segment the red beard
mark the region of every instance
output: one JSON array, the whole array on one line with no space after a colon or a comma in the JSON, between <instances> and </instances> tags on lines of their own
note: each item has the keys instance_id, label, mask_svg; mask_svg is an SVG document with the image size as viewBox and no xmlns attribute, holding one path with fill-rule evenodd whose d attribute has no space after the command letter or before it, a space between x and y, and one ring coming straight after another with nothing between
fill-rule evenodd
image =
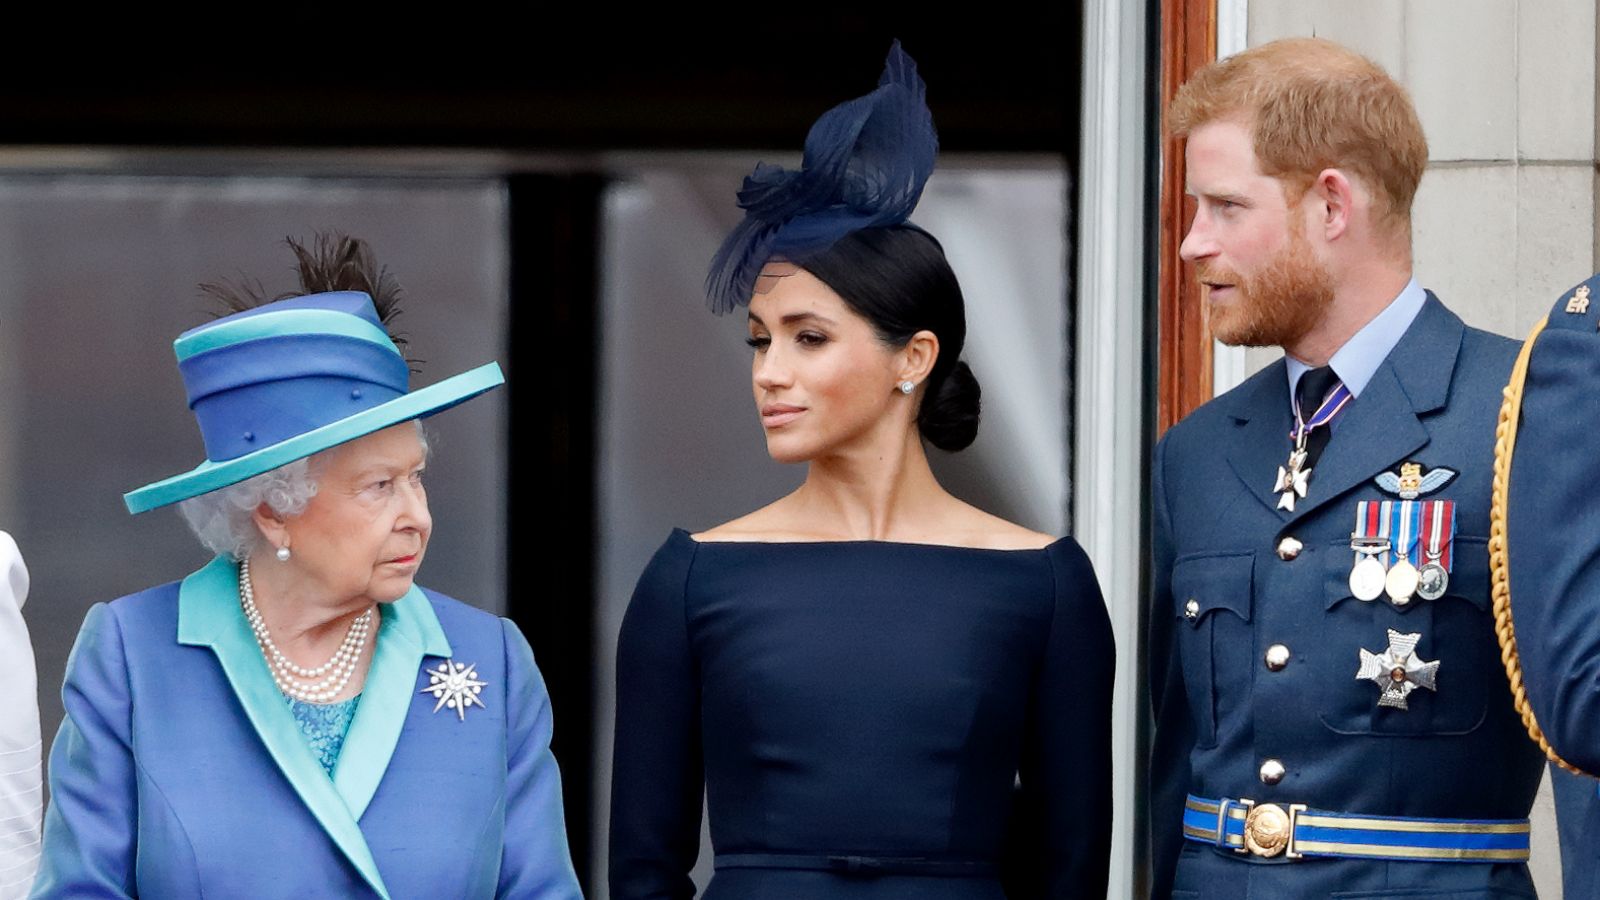
<instances>
[{"instance_id":1,"label":"red beard","mask_svg":"<svg viewBox=\"0 0 1600 900\"><path fill-rule=\"evenodd\" d=\"M1321 322L1333 300L1332 276L1318 260L1300 228L1292 228L1288 245L1273 259L1251 274L1243 275L1221 266L1204 262L1196 265L1201 282L1235 285L1233 300L1225 304L1211 302L1208 290L1206 306L1207 318L1213 336L1226 345L1256 347L1267 346L1286 347L1296 344Z\"/></svg>"}]
</instances>

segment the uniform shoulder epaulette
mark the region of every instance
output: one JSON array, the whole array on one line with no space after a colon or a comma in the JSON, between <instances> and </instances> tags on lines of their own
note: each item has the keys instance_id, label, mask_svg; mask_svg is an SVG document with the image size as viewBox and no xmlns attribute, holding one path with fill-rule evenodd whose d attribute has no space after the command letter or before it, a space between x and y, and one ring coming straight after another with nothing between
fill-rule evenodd
<instances>
[{"instance_id":1,"label":"uniform shoulder epaulette","mask_svg":"<svg viewBox=\"0 0 1600 900\"><path fill-rule=\"evenodd\" d=\"M1545 327L1550 329L1585 330L1596 335L1600 340L1600 273L1564 292L1557 300L1546 320Z\"/></svg>"}]
</instances>

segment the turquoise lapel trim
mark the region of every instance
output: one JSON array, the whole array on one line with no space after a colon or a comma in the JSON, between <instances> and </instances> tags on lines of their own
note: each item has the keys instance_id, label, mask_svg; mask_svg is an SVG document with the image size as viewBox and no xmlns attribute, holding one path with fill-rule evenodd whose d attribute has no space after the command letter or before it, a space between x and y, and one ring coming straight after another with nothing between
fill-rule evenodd
<instances>
[{"instance_id":1,"label":"turquoise lapel trim","mask_svg":"<svg viewBox=\"0 0 1600 900\"><path fill-rule=\"evenodd\" d=\"M355 817L307 745L284 698L277 687L239 607L237 563L222 555L182 582L179 594L178 639L181 644L211 647L242 706L269 753L315 818L376 892L386 900L390 896Z\"/></svg>"},{"instance_id":2,"label":"turquoise lapel trim","mask_svg":"<svg viewBox=\"0 0 1600 900\"><path fill-rule=\"evenodd\" d=\"M425 656L451 657L452 651L430 603L419 588L414 586L398 600L380 607L381 623L379 627L374 659L367 675L361 699L336 764L333 782L351 814L360 820L380 784L397 745L407 715L417 695L418 674Z\"/></svg>"}]
</instances>

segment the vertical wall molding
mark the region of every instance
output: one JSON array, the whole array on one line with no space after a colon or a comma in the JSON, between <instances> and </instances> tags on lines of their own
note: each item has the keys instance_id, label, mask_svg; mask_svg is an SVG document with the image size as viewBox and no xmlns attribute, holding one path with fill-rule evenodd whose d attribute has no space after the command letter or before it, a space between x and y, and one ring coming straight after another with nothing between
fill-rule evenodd
<instances>
[{"instance_id":1,"label":"vertical wall molding","mask_svg":"<svg viewBox=\"0 0 1600 900\"><path fill-rule=\"evenodd\" d=\"M1141 745L1139 682L1143 482L1147 453L1144 444L1144 300L1146 289L1146 171L1150 129L1146 83L1148 34L1145 4L1113 0L1088 0L1085 5L1082 164L1078 242L1078 308L1075 393L1078 443L1075 458L1074 533L1095 564L1106 597L1119 649L1113 727L1114 797L1110 898L1131 897L1143 879L1136 871Z\"/></svg>"},{"instance_id":2,"label":"vertical wall molding","mask_svg":"<svg viewBox=\"0 0 1600 900\"><path fill-rule=\"evenodd\" d=\"M1249 0L1216 0L1216 37L1215 56L1220 59L1236 54L1248 47L1248 12ZM1212 358L1213 362L1212 389L1213 395L1219 395L1242 383L1250 373L1245 348L1228 346L1213 340Z\"/></svg>"}]
</instances>

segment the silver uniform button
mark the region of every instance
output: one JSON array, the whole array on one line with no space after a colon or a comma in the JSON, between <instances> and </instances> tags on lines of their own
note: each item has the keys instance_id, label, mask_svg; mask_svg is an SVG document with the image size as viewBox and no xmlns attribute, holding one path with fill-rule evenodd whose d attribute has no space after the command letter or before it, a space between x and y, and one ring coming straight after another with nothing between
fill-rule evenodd
<instances>
[{"instance_id":1,"label":"silver uniform button","mask_svg":"<svg viewBox=\"0 0 1600 900\"><path fill-rule=\"evenodd\" d=\"M1185 617L1190 620L1194 620L1198 617L1200 610L1200 605L1196 599L1190 598L1187 602L1185 608Z\"/></svg>"},{"instance_id":2,"label":"silver uniform button","mask_svg":"<svg viewBox=\"0 0 1600 900\"><path fill-rule=\"evenodd\" d=\"M1286 536L1279 543L1276 551L1279 558L1285 561L1295 560L1300 554L1304 546L1302 542L1291 536Z\"/></svg>"},{"instance_id":3,"label":"silver uniform button","mask_svg":"<svg viewBox=\"0 0 1600 900\"><path fill-rule=\"evenodd\" d=\"M1259 776L1262 783L1268 785L1277 785L1282 781L1286 773L1286 769L1280 761L1275 759L1268 759L1260 766Z\"/></svg>"},{"instance_id":4,"label":"silver uniform button","mask_svg":"<svg viewBox=\"0 0 1600 900\"><path fill-rule=\"evenodd\" d=\"M1273 644L1267 650L1264 657L1266 667L1271 671L1276 672L1281 671L1288 665L1291 656L1289 648L1282 644Z\"/></svg>"}]
</instances>

